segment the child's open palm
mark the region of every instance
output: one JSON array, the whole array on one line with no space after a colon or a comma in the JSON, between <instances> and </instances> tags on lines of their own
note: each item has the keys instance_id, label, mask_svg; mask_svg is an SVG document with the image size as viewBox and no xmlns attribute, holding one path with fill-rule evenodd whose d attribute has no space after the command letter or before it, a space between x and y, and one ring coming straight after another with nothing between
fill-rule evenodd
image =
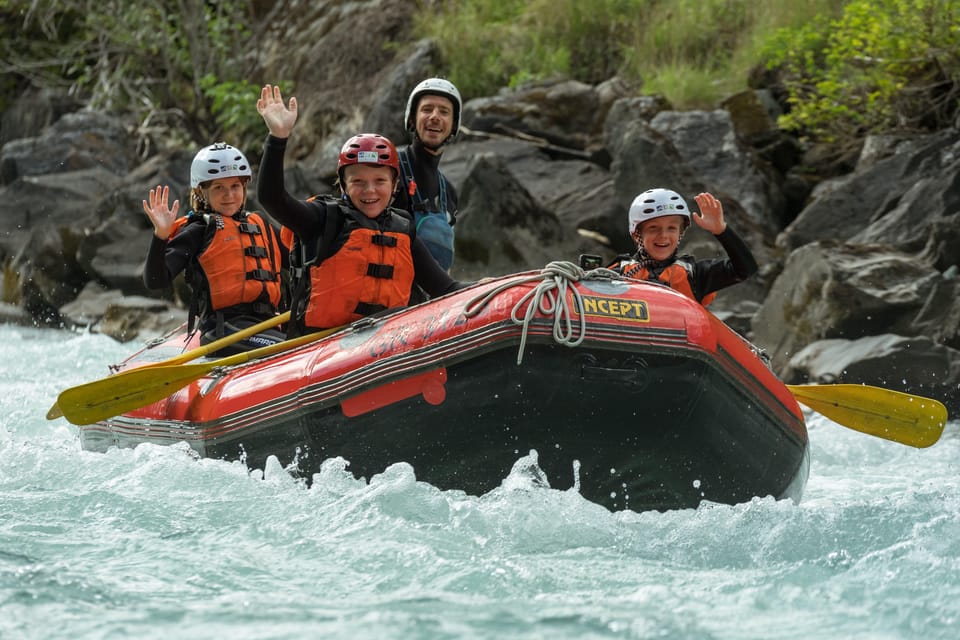
<instances>
[{"instance_id":1,"label":"child's open palm","mask_svg":"<svg viewBox=\"0 0 960 640\"><path fill-rule=\"evenodd\" d=\"M692 217L696 224L705 230L715 235L722 233L726 228L721 202L711 194L705 192L697 195L694 198L699 208L699 213L694 212Z\"/></svg>"},{"instance_id":2,"label":"child's open palm","mask_svg":"<svg viewBox=\"0 0 960 640\"><path fill-rule=\"evenodd\" d=\"M270 134L278 138L288 138L296 122L298 114L297 102L295 97L290 97L289 106L284 105L280 87L267 84L261 89L261 95L256 104L258 113L262 116L268 128Z\"/></svg>"}]
</instances>

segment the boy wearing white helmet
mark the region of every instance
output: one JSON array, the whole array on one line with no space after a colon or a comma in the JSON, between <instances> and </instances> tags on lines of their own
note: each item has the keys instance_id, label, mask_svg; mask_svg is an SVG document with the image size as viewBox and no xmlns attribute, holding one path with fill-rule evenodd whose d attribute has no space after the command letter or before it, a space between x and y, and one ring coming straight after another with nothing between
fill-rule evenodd
<instances>
[{"instance_id":1,"label":"boy wearing white helmet","mask_svg":"<svg viewBox=\"0 0 960 640\"><path fill-rule=\"evenodd\" d=\"M410 212L414 217L418 235L443 269L450 270L454 257L454 225L458 206L456 191L438 168L444 146L454 140L459 131L462 106L462 99L456 86L446 79L434 77L422 81L410 92L404 114L404 126L411 133L412 143L400 149L401 182L395 202L396 207Z\"/></svg>"},{"instance_id":2,"label":"boy wearing white helmet","mask_svg":"<svg viewBox=\"0 0 960 640\"><path fill-rule=\"evenodd\" d=\"M613 264L611 268L629 278L660 281L707 306L714 299L717 291L742 281L757 272L758 266L748 246L725 222L721 202L710 193L701 193L694 197L700 209L699 213L691 213L684 199L677 193L667 189L657 188L648 190L636 196L630 208L628 216L629 231L638 248L637 253ZM692 255L679 255L678 248L683 234L692 220L700 227L714 235L728 254L728 258L696 260Z\"/></svg>"},{"instance_id":3,"label":"boy wearing white helmet","mask_svg":"<svg viewBox=\"0 0 960 640\"><path fill-rule=\"evenodd\" d=\"M192 291L189 316L189 330L193 332L195 320L201 333L201 345L277 316L281 302L281 276L284 257L276 230L258 214L245 211L247 185L252 175L250 165L242 152L228 144L218 143L199 150L191 165L191 212L178 219L179 199L169 205L169 186L157 186L142 203L144 211L153 224L154 232L144 268L143 282L150 289L168 288L179 273L184 272ZM281 341L286 336L281 330L269 330L228 346L216 353L219 357Z\"/></svg>"}]
</instances>

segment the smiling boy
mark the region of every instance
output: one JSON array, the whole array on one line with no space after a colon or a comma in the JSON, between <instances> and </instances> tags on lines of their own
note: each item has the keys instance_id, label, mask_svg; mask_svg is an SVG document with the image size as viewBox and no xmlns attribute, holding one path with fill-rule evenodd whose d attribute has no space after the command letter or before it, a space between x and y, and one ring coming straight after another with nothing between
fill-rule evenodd
<instances>
[{"instance_id":1,"label":"smiling boy","mask_svg":"<svg viewBox=\"0 0 960 640\"><path fill-rule=\"evenodd\" d=\"M726 223L721 202L710 193L700 193L695 198L700 211L692 214L683 198L672 190L657 188L638 194L631 205L628 216L629 231L637 246L636 254L620 259L609 267L629 278L662 282L705 305L713 301L716 291L740 282L757 272L758 266L748 246ZM714 235L726 251L728 258L696 260L692 255L678 255L679 242L692 221L700 227Z\"/></svg>"}]
</instances>

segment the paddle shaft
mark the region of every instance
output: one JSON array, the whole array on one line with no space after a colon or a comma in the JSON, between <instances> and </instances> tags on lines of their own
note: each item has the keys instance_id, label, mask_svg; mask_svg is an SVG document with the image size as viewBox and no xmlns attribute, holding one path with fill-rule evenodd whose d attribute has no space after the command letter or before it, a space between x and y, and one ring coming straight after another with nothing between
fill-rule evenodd
<instances>
[{"instance_id":1,"label":"paddle shaft","mask_svg":"<svg viewBox=\"0 0 960 640\"><path fill-rule=\"evenodd\" d=\"M290 320L291 314L290 310L283 313L204 345L167 360L145 366L162 366L180 364L215 352L225 347L257 334L268 329L274 328Z\"/></svg>"}]
</instances>

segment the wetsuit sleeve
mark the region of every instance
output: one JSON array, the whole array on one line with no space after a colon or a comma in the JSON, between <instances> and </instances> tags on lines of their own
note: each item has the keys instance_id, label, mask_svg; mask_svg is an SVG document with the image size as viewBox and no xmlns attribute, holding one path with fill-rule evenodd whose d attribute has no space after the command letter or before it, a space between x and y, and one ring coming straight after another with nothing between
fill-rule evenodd
<instances>
[{"instance_id":1,"label":"wetsuit sleeve","mask_svg":"<svg viewBox=\"0 0 960 640\"><path fill-rule=\"evenodd\" d=\"M757 272L758 265L750 249L741 237L729 226L720 234L715 236L728 255L728 259L698 260L694 267L694 291L701 298L711 293L743 281Z\"/></svg>"},{"instance_id":2,"label":"wetsuit sleeve","mask_svg":"<svg viewBox=\"0 0 960 640\"><path fill-rule=\"evenodd\" d=\"M436 261L425 245L417 238L412 245L412 254L415 272L415 283L425 291L433 298L438 297L469 286L475 283L469 282L460 282L453 279Z\"/></svg>"},{"instance_id":3,"label":"wetsuit sleeve","mask_svg":"<svg viewBox=\"0 0 960 640\"><path fill-rule=\"evenodd\" d=\"M728 226L725 230L716 237L727 253L734 271L740 281L744 280L753 275L758 271L758 265L751 251L743 239Z\"/></svg>"},{"instance_id":4,"label":"wetsuit sleeve","mask_svg":"<svg viewBox=\"0 0 960 640\"><path fill-rule=\"evenodd\" d=\"M284 177L284 156L287 140L268 135L264 145L264 152L258 173L257 188L257 199L266 213L279 223L288 227L295 233L303 238L315 236L323 229L316 215L316 210L311 204L293 197L285 190Z\"/></svg>"},{"instance_id":5,"label":"wetsuit sleeve","mask_svg":"<svg viewBox=\"0 0 960 640\"><path fill-rule=\"evenodd\" d=\"M173 237L163 240L151 234L151 242L144 267L143 278L144 285L149 289L161 289L170 286L177 275L184 271L191 259L198 254L202 246L205 229L205 225L198 223L190 223L181 228Z\"/></svg>"}]
</instances>

